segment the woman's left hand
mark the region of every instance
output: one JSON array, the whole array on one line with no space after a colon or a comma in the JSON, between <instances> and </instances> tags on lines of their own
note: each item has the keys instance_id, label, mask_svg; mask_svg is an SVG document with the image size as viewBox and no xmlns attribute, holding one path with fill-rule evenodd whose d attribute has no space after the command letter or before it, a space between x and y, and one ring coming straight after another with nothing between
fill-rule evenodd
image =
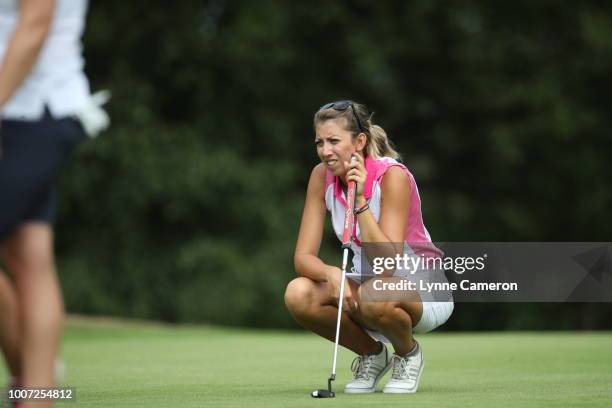
<instances>
[{"instance_id":1,"label":"woman's left hand","mask_svg":"<svg viewBox=\"0 0 612 408\"><path fill-rule=\"evenodd\" d=\"M364 195L364 187L367 176L367 173L363 157L359 154L355 153L354 156L357 159L352 161L343 163L348 170L346 175L346 179L347 183L351 181L356 181L356 204L359 206L363 205L366 201Z\"/></svg>"}]
</instances>

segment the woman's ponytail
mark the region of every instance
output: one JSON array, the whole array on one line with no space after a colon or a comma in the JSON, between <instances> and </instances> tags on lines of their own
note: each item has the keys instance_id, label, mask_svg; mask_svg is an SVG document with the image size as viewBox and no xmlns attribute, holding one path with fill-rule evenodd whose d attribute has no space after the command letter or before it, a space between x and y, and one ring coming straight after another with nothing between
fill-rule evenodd
<instances>
[{"instance_id":1,"label":"woman's ponytail","mask_svg":"<svg viewBox=\"0 0 612 408\"><path fill-rule=\"evenodd\" d=\"M366 122L369 126L369 133L370 139L366 147L366 151L368 155L374 158L389 157L396 159L400 159L400 155L394 148L385 131L380 126L372 124L370 119Z\"/></svg>"}]
</instances>

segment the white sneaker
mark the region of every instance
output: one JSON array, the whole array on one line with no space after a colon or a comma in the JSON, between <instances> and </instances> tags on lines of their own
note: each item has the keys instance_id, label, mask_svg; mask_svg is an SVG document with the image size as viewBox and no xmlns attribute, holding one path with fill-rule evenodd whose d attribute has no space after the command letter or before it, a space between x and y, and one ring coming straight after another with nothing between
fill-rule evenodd
<instances>
[{"instance_id":1,"label":"white sneaker","mask_svg":"<svg viewBox=\"0 0 612 408\"><path fill-rule=\"evenodd\" d=\"M393 369L391 378L383 390L384 393L414 393L417 391L422 371L424 367L424 361L420 345L417 342L417 351L411 355L403 357L394 354L392 358Z\"/></svg>"},{"instance_id":2,"label":"white sneaker","mask_svg":"<svg viewBox=\"0 0 612 408\"><path fill-rule=\"evenodd\" d=\"M344 393L370 393L375 392L376 385L378 382L391 367L391 358L385 345L381 342L382 348L381 353L374 355L364 355L356 357L353 362L351 368L354 374L354 380L345 386Z\"/></svg>"}]
</instances>

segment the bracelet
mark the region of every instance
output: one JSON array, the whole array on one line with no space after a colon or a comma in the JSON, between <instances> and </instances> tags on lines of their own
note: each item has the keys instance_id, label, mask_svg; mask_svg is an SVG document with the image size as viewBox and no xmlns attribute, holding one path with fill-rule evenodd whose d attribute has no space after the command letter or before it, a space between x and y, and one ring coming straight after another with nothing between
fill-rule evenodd
<instances>
[{"instance_id":1,"label":"bracelet","mask_svg":"<svg viewBox=\"0 0 612 408\"><path fill-rule=\"evenodd\" d=\"M359 208L354 211L354 214L357 215L369 209L369 205L367 202L366 204Z\"/></svg>"}]
</instances>

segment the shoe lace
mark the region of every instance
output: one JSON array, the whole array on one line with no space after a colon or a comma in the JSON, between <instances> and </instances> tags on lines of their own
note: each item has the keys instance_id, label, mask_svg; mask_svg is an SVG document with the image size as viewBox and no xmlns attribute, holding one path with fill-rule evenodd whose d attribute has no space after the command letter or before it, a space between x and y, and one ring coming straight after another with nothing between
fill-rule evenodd
<instances>
[{"instance_id":1,"label":"shoe lace","mask_svg":"<svg viewBox=\"0 0 612 408\"><path fill-rule=\"evenodd\" d=\"M419 368L415 363L411 357L402 357L395 355L394 357L392 377L398 379L403 379L416 380L418 378Z\"/></svg>"},{"instance_id":2,"label":"shoe lace","mask_svg":"<svg viewBox=\"0 0 612 408\"><path fill-rule=\"evenodd\" d=\"M373 359L369 356L356 356L351 365L351 370L354 375L354 379L365 379L365 380L369 379L368 372Z\"/></svg>"}]
</instances>

